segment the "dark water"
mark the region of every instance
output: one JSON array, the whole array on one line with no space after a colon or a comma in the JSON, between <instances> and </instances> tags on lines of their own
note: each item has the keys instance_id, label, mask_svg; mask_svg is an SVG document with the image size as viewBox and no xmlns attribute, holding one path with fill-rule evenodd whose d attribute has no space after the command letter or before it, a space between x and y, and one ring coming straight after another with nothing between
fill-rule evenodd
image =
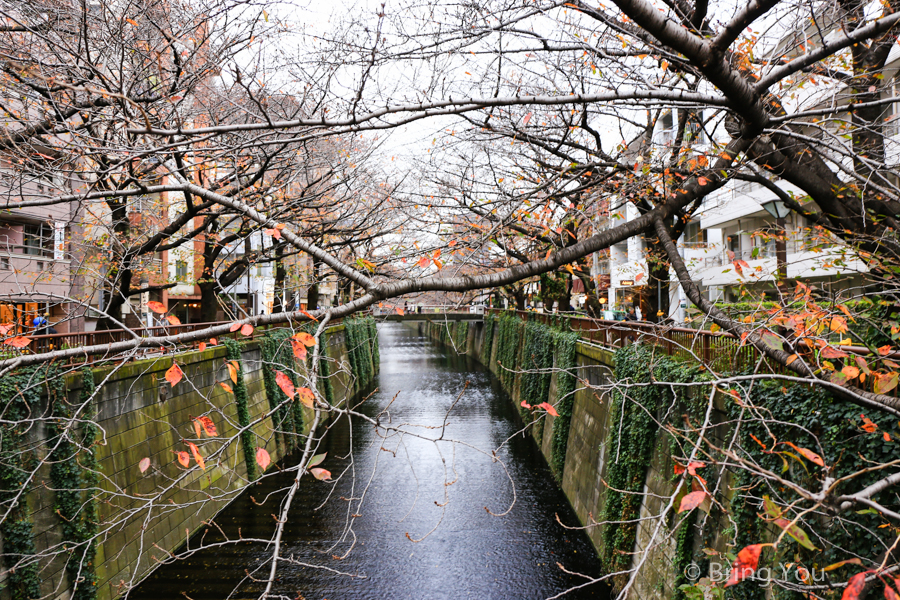
<instances>
[{"instance_id":1,"label":"dark water","mask_svg":"<svg viewBox=\"0 0 900 600\"><path fill-rule=\"evenodd\" d=\"M338 480L335 484L304 479L286 529L283 554L309 566L281 563L274 591L282 597L311 600L472 598L477 599L539 599L551 596L583 581L560 571L557 561L570 570L597 576L601 566L584 534L559 527L555 513L567 524L578 524L573 512L554 482L534 443L520 434L507 441L519 428L516 412L494 377L476 362L439 347L403 324L380 324L381 366L376 385L380 390L358 410L374 417L396 397L383 419L407 433L377 433L372 425L357 419L351 426L345 418L333 424L318 452L329 452L323 466ZM222 599L230 597L255 598L264 585L246 579L248 573L261 580L268 574L267 551L260 545L243 544L208 549L160 568L129 595L141 599ZM292 476L270 477L241 496L216 519L228 536L270 537L274 529L273 516ZM607 588L600 584L570 593L566 598L608 598ZM449 414L442 442L440 426L458 395L459 399ZM509 510L514 489L507 472L515 485L516 502L506 515L491 516ZM210 531L204 540L211 543L220 539ZM490 459L493 450L506 468ZM272 494L262 507L259 501Z\"/></svg>"}]
</instances>

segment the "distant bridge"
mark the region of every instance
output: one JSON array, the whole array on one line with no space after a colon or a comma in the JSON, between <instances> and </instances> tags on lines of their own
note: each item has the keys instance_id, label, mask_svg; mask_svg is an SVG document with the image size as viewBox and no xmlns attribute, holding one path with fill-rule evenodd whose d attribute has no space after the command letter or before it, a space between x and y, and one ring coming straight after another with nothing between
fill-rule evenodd
<instances>
[{"instance_id":1,"label":"distant bridge","mask_svg":"<svg viewBox=\"0 0 900 600\"><path fill-rule=\"evenodd\" d=\"M373 308L371 314L379 321L388 321L392 322L403 321L432 321L439 320L468 321L483 321L486 307L480 305L474 306L432 305L407 305L406 307L382 306Z\"/></svg>"}]
</instances>

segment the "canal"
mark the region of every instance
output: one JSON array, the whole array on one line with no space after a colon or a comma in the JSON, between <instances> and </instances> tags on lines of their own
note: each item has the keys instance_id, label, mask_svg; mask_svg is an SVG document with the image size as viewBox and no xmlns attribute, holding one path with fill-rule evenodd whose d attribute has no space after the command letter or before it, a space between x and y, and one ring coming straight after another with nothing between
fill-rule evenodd
<instances>
[{"instance_id":1,"label":"canal","mask_svg":"<svg viewBox=\"0 0 900 600\"><path fill-rule=\"evenodd\" d=\"M553 596L585 580L562 572L557 563L572 571L598 576L600 564L584 532L562 528L555 518L574 526L578 521L531 438L521 435L517 412L493 375L476 361L434 344L406 323L379 324L381 363L375 393L358 410L408 433L386 433L359 419L334 422L317 452L328 452L323 467L331 471L336 483L304 479L286 530L282 555L293 560L279 565L275 592L282 598L313 600L470 598L475 599L539 599ZM259 544L237 543L208 548L162 566L130 593L129 598L158 600L187 598L194 600L258 597L269 567L261 568L270 554ZM274 517L292 475L271 476L246 491L216 518L218 526L194 537L190 545L215 544L225 536L267 538L274 532ZM568 593L565 598L609 598L608 590L602 583Z\"/></svg>"}]
</instances>

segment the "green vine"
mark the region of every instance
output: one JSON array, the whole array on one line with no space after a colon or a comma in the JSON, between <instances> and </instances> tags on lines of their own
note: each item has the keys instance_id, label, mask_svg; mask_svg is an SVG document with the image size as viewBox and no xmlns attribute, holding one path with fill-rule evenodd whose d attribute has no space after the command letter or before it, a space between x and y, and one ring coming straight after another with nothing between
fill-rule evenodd
<instances>
[{"instance_id":1,"label":"green vine","mask_svg":"<svg viewBox=\"0 0 900 600\"><path fill-rule=\"evenodd\" d=\"M345 328L345 338L352 374L356 379L360 388L364 387L372 380L380 358L377 336L377 327L373 317L359 317L358 318L348 319L343 321Z\"/></svg>"},{"instance_id":2,"label":"green vine","mask_svg":"<svg viewBox=\"0 0 900 600\"><path fill-rule=\"evenodd\" d=\"M54 368L48 375L48 393L54 417L49 426L50 445L53 449L49 455L51 479L55 493L55 511L60 517L63 542L70 555L66 568L73 590L72 599L77 600L93 600L96 596L97 580L94 561L96 550L96 535L98 528L94 492L97 486L97 461L93 447L97 433L92 398L94 391L93 371L85 367L82 371L83 385L79 404L85 412L82 416L86 424L82 427L81 440L77 439L78 433L72 423L73 414L69 404L64 380Z\"/></svg>"},{"instance_id":3,"label":"green vine","mask_svg":"<svg viewBox=\"0 0 900 600\"><path fill-rule=\"evenodd\" d=\"M233 388L239 425L243 428L240 435L247 471L247 476L250 481L257 479L258 473L255 458L255 446L253 432L249 427L250 421L246 386L244 382L241 343L231 339L223 339L227 353L226 358L230 361L235 361L237 365L237 376Z\"/></svg>"},{"instance_id":4,"label":"green vine","mask_svg":"<svg viewBox=\"0 0 900 600\"><path fill-rule=\"evenodd\" d=\"M484 332L481 350L481 360L483 364L489 364L492 348L495 326L497 320L496 315L490 314L485 317L484 324Z\"/></svg>"},{"instance_id":5,"label":"green vine","mask_svg":"<svg viewBox=\"0 0 900 600\"><path fill-rule=\"evenodd\" d=\"M554 418L552 443L551 468L558 481L562 480L567 451L567 447L573 410L577 380L575 373L576 363L576 350L579 337L577 333L565 330L555 330L553 334L556 360L556 375L557 379L556 394L557 402L555 407L560 417Z\"/></svg>"},{"instance_id":6,"label":"green vine","mask_svg":"<svg viewBox=\"0 0 900 600\"><path fill-rule=\"evenodd\" d=\"M3 560L8 573L8 588L11 600L27 600L40 597L40 582L32 522L27 500L34 481L29 475L36 465L33 455L25 450L25 438L30 428L29 418L39 410L43 382L48 381L49 365L39 365L32 367L24 367L0 377L0 402L2 406L4 424L0 426L0 509L8 513L0 525L4 545Z\"/></svg>"}]
</instances>

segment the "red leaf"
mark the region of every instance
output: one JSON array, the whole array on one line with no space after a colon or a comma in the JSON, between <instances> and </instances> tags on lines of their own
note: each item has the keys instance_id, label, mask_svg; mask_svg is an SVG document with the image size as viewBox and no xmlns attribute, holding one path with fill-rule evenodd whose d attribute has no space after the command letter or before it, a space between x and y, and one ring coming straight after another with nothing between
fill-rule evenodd
<instances>
[{"instance_id":1,"label":"red leaf","mask_svg":"<svg viewBox=\"0 0 900 600\"><path fill-rule=\"evenodd\" d=\"M900 596L889 585L885 585L884 593L886 600L900 600Z\"/></svg>"},{"instance_id":2,"label":"red leaf","mask_svg":"<svg viewBox=\"0 0 900 600\"><path fill-rule=\"evenodd\" d=\"M194 444L190 442L187 442L193 456L198 465L205 471L205 463L203 458L199 451L198 447Z\"/></svg>"},{"instance_id":3,"label":"red leaf","mask_svg":"<svg viewBox=\"0 0 900 600\"><path fill-rule=\"evenodd\" d=\"M298 398L303 405L313 409L315 397L314 394L310 388L302 387L297 390Z\"/></svg>"},{"instance_id":4,"label":"red leaf","mask_svg":"<svg viewBox=\"0 0 900 600\"><path fill-rule=\"evenodd\" d=\"M256 462L264 472L272 461L269 454L264 448L258 447L255 454Z\"/></svg>"},{"instance_id":5,"label":"red leaf","mask_svg":"<svg viewBox=\"0 0 900 600\"><path fill-rule=\"evenodd\" d=\"M149 457L144 457L146 458L141 459L138 466L141 473L143 473L147 471L151 464L151 461Z\"/></svg>"},{"instance_id":6,"label":"red leaf","mask_svg":"<svg viewBox=\"0 0 900 600\"><path fill-rule=\"evenodd\" d=\"M306 347L313 347L316 345L316 341L315 337L305 332L300 332L291 337L303 343Z\"/></svg>"},{"instance_id":7,"label":"red leaf","mask_svg":"<svg viewBox=\"0 0 900 600\"><path fill-rule=\"evenodd\" d=\"M179 451L175 452L177 456L178 462L185 468L189 467L190 457L189 453L185 451Z\"/></svg>"},{"instance_id":8,"label":"red leaf","mask_svg":"<svg viewBox=\"0 0 900 600\"><path fill-rule=\"evenodd\" d=\"M18 336L11 338L4 341L4 345L7 345L16 348L23 348L31 343L32 340L26 337Z\"/></svg>"},{"instance_id":9,"label":"red leaf","mask_svg":"<svg viewBox=\"0 0 900 600\"><path fill-rule=\"evenodd\" d=\"M869 433L873 433L878 430L878 426L868 418L864 415L861 415L862 420L863 418L864 424L862 427L863 430Z\"/></svg>"},{"instance_id":10,"label":"red leaf","mask_svg":"<svg viewBox=\"0 0 900 600\"><path fill-rule=\"evenodd\" d=\"M686 469L681 465L677 463L675 463L674 468L674 472L677 476L678 475L685 473Z\"/></svg>"},{"instance_id":11,"label":"red leaf","mask_svg":"<svg viewBox=\"0 0 900 600\"><path fill-rule=\"evenodd\" d=\"M254 329L253 325L249 324L244 324L240 329L240 333L245 336L249 336L253 333Z\"/></svg>"},{"instance_id":12,"label":"red leaf","mask_svg":"<svg viewBox=\"0 0 900 600\"><path fill-rule=\"evenodd\" d=\"M643 273L639 273L635 278L635 283L636 283L642 279L644 275Z\"/></svg>"},{"instance_id":13,"label":"red leaf","mask_svg":"<svg viewBox=\"0 0 900 600\"><path fill-rule=\"evenodd\" d=\"M299 341L295 339L290 339L293 353L297 359L301 360L305 360L307 357L307 353L306 346Z\"/></svg>"},{"instance_id":14,"label":"red leaf","mask_svg":"<svg viewBox=\"0 0 900 600\"><path fill-rule=\"evenodd\" d=\"M168 315L166 318L167 322L171 324L172 325L180 325L181 323L177 316L173 315Z\"/></svg>"},{"instance_id":15,"label":"red leaf","mask_svg":"<svg viewBox=\"0 0 900 600\"><path fill-rule=\"evenodd\" d=\"M743 548L738 554L738 556L732 567L730 575L725 585L727 587L738 583L754 573L757 567L763 544L755 544Z\"/></svg>"},{"instance_id":16,"label":"red leaf","mask_svg":"<svg viewBox=\"0 0 900 600\"><path fill-rule=\"evenodd\" d=\"M15 327L15 324L11 323L7 324L0 324L0 335L5 335L11 330Z\"/></svg>"},{"instance_id":17,"label":"red leaf","mask_svg":"<svg viewBox=\"0 0 900 600\"><path fill-rule=\"evenodd\" d=\"M277 239L281 239L281 231L278 229L273 228L271 229L266 229L265 228L264 233L273 237Z\"/></svg>"},{"instance_id":18,"label":"red leaf","mask_svg":"<svg viewBox=\"0 0 900 600\"><path fill-rule=\"evenodd\" d=\"M309 471L315 478L322 481L331 479L331 473L324 469L318 468L314 468Z\"/></svg>"},{"instance_id":19,"label":"red leaf","mask_svg":"<svg viewBox=\"0 0 900 600\"><path fill-rule=\"evenodd\" d=\"M553 406L546 402L537 405L537 408L542 408L549 414L555 417L559 417L559 414Z\"/></svg>"},{"instance_id":20,"label":"red leaf","mask_svg":"<svg viewBox=\"0 0 900 600\"><path fill-rule=\"evenodd\" d=\"M206 416L202 416L197 418L197 420L203 428L205 432L208 437L215 437L217 434L216 426L210 417Z\"/></svg>"},{"instance_id":21,"label":"red leaf","mask_svg":"<svg viewBox=\"0 0 900 600\"><path fill-rule=\"evenodd\" d=\"M235 332L241 328L242 324L238 322L236 322L231 324L229 331L233 333L234 332Z\"/></svg>"},{"instance_id":22,"label":"red leaf","mask_svg":"<svg viewBox=\"0 0 900 600\"><path fill-rule=\"evenodd\" d=\"M693 509L700 505L705 499L708 494L704 491L695 491L697 492L692 492L684 496L681 501L679 508L677 512L679 513Z\"/></svg>"},{"instance_id":23,"label":"red leaf","mask_svg":"<svg viewBox=\"0 0 900 600\"><path fill-rule=\"evenodd\" d=\"M697 181L700 186L706 186L709 182L707 178L700 176L702 177L698 177Z\"/></svg>"},{"instance_id":24,"label":"red leaf","mask_svg":"<svg viewBox=\"0 0 900 600\"><path fill-rule=\"evenodd\" d=\"M525 401L524 400L519 404L523 407L530 410L531 408L532 410L532 406Z\"/></svg>"},{"instance_id":25,"label":"red leaf","mask_svg":"<svg viewBox=\"0 0 900 600\"><path fill-rule=\"evenodd\" d=\"M183 372L177 364L173 364L165 373L165 378L173 387L182 380L183 376Z\"/></svg>"},{"instance_id":26,"label":"red leaf","mask_svg":"<svg viewBox=\"0 0 900 600\"><path fill-rule=\"evenodd\" d=\"M523 125L527 125L531 118L532 118L533 112L528 112L523 119ZM456 242L451 242L454 243Z\"/></svg>"},{"instance_id":27,"label":"red leaf","mask_svg":"<svg viewBox=\"0 0 900 600\"><path fill-rule=\"evenodd\" d=\"M199 351L203 352L204 351L206 350L207 344L204 342L200 342L199 347Z\"/></svg>"},{"instance_id":28,"label":"red leaf","mask_svg":"<svg viewBox=\"0 0 900 600\"><path fill-rule=\"evenodd\" d=\"M209 343L214 346L216 346L218 343L216 338L210 338Z\"/></svg>"},{"instance_id":29,"label":"red leaf","mask_svg":"<svg viewBox=\"0 0 900 600\"><path fill-rule=\"evenodd\" d=\"M160 302L156 301L149 301L146 306L153 312L160 314L167 312L166 306Z\"/></svg>"},{"instance_id":30,"label":"red leaf","mask_svg":"<svg viewBox=\"0 0 900 600\"><path fill-rule=\"evenodd\" d=\"M891 346L889 345L884 345L884 346L877 348L878 353L883 356L884 356L888 355L891 351Z\"/></svg>"},{"instance_id":31,"label":"red leaf","mask_svg":"<svg viewBox=\"0 0 900 600\"><path fill-rule=\"evenodd\" d=\"M417 263L417 265L421 268L427 268L430 264L430 259L426 256L422 256Z\"/></svg>"},{"instance_id":32,"label":"red leaf","mask_svg":"<svg viewBox=\"0 0 900 600\"><path fill-rule=\"evenodd\" d=\"M802 455L808 460L820 466L824 467L825 465L824 460L817 454L805 448L801 448L790 442L786 441L781 443L788 445L794 449Z\"/></svg>"},{"instance_id":33,"label":"red leaf","mask_svg":"<svg viewBox=\"0 0 900 600\"><path fill-rule=\"evenodd\" d=\"M687 464L687 469L690 475L697 476L696 469L703 468L707 465L705 463L698 461L694 461Z\"/></svg>"},{"instance_id":34,"label":"red leaf","mask_svg":"<svg viewBox=\"0 0 900 600\"><path fill-rule=\"evenodd\" d=\"M293 383L289 377L285 373L275 370L276 376L275 381L282 391L291 399L293 399L296 393Z\"/></svg>"},{"instance_id":35,"label":"red leaf","mask_svg":"<svg viewBox=\"0 0 900 600\"><path fill-rule=\"evenodd\" d=\"M842 600L857 600L864 589L865 585L865 577L867 572L864 571L850 578L842 596Z\"/></svg>"},{"instance_id":36,"label":"red leaf","mask_svg":"<svg viewBox=\"0 0 900 600\"><path fill-rule=\"evenodd\" d=\"M304 309L301 309L301 312L306 316L313 321L318 321L318 319Z\"/></svg>"}]
</instances>

